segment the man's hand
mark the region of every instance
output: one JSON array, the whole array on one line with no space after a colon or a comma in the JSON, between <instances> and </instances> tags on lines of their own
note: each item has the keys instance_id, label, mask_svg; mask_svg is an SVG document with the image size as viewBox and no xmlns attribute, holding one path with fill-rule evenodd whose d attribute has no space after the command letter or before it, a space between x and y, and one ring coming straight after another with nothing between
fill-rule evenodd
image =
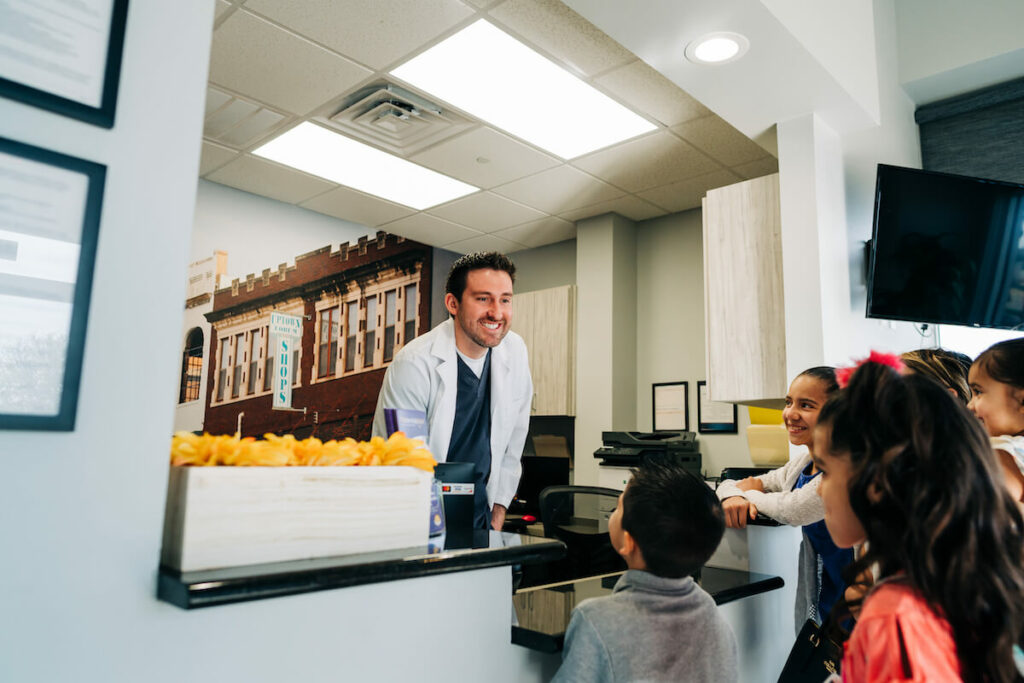
<instances>
[{"instance_id":1,"label":"man's hand","mask_svg":"<svg viewBox=\"0 0 1024 683\"><path fill-rule=\"evenodd\" d=\"M755 477L748 477L736 483L738 489L745 491L754 490L763 492L763 484L761 480Z\"/></svg>"},{"instance_id":2,"label":"man's hand","mask_svg":"<svg viewBox=\"0 0 1024 683\"><path fill-rule=\"evenodd\" d=\"M505 506L495 504L492 508L492 518L491 525L494 530L501 531L503 527L507 511Z\"/></svg>"},{"instance_id":3,"label":"man's hand","mask_svg":"<svg viewBox=\"0 0 1024 683\"><path fill-rule=\"evenodd\" d=\"M726 526L730 528L745 528L748 518L752 520L756 517L757 513L756 507L744 498L740 496L734 496L726 499L722 504L725 517Z\"/></svg>"}]
</instances>

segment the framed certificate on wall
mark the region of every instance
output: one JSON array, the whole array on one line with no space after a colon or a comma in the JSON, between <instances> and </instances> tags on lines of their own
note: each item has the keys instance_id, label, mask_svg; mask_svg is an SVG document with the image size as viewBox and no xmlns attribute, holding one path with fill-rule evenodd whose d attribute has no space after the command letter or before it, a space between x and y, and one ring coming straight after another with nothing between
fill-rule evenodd
<instances>
[{"instance_id":1,"label":"framed certificate on wall","mask_svg":"<svg viewBox=\"0 0 1024 683\"><path fill-rule=\"evenodd\" d=\"M0 195L7 198L0 202L0 429L74 430L106 167L98 164L0 137Z\"/></svg>"},{"instance_id":2,"label":"framed certificate on wall","mask_svg":"<svg viewBox=\"0 0 1024 683\"><path fill-rule=\"evenodd\" d=\"M126 23L128 0L32 0L3 2L2 19L5 30L0 32L0 96L107 128L113 128Z\"/></svg>"},{"instance_id":3,"label":"framed certificate on wall","mask_svg":"<svg viewBox=\"0 0 1024 683\"><path fill-rule=\"evenodd\" d=\"M706 381L697 381L698 389L698 432L703 433L737 433L738 429L737 423L738 413L736 404L714 401L710 399Z\"/></svg>"},{"instance_id":4,"label":"framed certificate on wall","mask_svg":"<svg viewBox=\"0 0 1024 683\"><path fill-rule=\"evenodd\" d=\"M656 383L652 385L652 431L689 431L688 410L688 382L681 382Z\"/></svg>"}]
</instances>

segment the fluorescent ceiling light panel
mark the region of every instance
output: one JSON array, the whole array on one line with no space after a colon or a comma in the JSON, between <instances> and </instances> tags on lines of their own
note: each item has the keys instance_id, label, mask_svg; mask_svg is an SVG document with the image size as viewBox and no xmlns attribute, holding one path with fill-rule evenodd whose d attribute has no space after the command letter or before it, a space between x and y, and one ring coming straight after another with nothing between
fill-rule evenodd
<instances>
[{"instance_id":1,"label":"fluorescent ceiling light panel","mask_svg":"<svg viewBox=\"0 0 1024 683\"><path fill-rule=\"evenodd\" d=\"M480 20L392 71L392 75L485 121L565 159L570 159L656 129L654 125L486 21Z\"/></svg>"},{"instance_id":2,"label":"fluorescent ceiling light panel","mask_svg":"<svg viewBox=\"0 0 1024 683\"><path fill-rule=\"evenodd\" d=\"M304 122L253 151L254 155L271 160L354 189L419 210L426 209L478 191L477 187L459 181L308 122Z\"/></svg>"}]
</instances>

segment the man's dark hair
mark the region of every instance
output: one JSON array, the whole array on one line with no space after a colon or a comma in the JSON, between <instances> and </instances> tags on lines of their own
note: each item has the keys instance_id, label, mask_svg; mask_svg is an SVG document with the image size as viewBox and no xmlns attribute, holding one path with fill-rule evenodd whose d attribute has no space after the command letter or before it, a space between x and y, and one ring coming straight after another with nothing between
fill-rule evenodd
<instances>
[{"instance_id":1,"label":"man's dark hair","mask_svg":"<svg viewBox=\"0 0 1024 683\"><path fill-rule=\"evenodd\" d=\"M705 482L676 463L666 458L652 458L645 461L635 470L622 498L622 528L630 533L639 546L648 571L658 576L669 578L680 578L693 574L708 560L721 541L725 527L723 510L713 491Z\"/></svg>"},{"instance_id":2,"label":"man's dark hair","mask_svg":"<svg viewBox=\"0 0 1024 683\"><path fill-rule=\"evenodd\" d=\"M466 286L467 275L471 271L485 269L497 270L508 273L514 285L516 268L512 261L503 253L493 252L478 252L465 255L457 259L453 264L449 272L446 284L446 293L452 293L460 303Z\"/></svg>"}]
</instances>

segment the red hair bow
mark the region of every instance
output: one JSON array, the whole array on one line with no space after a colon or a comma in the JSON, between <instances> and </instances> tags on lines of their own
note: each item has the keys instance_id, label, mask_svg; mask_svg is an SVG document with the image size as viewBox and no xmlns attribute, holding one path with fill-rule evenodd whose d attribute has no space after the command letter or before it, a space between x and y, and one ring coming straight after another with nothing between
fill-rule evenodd
<instances>
[{"instance_id":1,"label":"red hair bow","mask_svg":"<svg viewBox=\"0 0 1024 683\"><path fill-rule=\"evenodd\" d=\"M855 362L854 366L839 368L836 371L837 382L841 388L847 387L853 374L858 368L866 363L875 363L887 366L898 372L902 372L905 366L900 358L897 354L892 354L875 351L871 351L868 357Z\"/></svg>"}]
</instances>

